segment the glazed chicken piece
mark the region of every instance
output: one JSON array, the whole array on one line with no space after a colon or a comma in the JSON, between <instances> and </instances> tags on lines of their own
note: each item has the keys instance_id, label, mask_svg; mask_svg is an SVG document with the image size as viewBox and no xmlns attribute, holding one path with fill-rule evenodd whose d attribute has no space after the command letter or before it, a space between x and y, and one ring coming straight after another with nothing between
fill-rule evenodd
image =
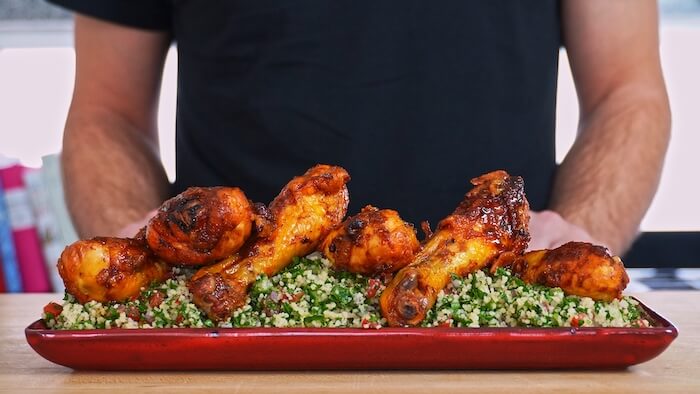
<instances>
[{"instance_id":1,"label":"glazed chicken piece","mask_svg":"<svg viewBox=\"0 0 700 394\"><path fill-rule=\"evenodd\" d=\"M349 180L349 175L343 168L324 165L316 165L304 174L291 180L273 201L268 208L260 207L256 221L257 233L255 239L241 250L238 254L219 263L200 269L191 279L188 285L196 305L206 312L213 321L220 321L229 318L234 310L244 305L246 301L248 288L256 279L259 274L274 275L290 263L295 256L303 256L315 250L330 230L339 225L345 216L349 199L346 184Z\"/></svg>"},{"instance_id":2,"label":"glazed chicken piece","mask_svg":"<svg viewBox=\"0 0 700 394\"><path fill-rule=\"evenodd\" d=\"M412 263L397 273L380 297L380 305L383 315L391 326L416 326L425 318L427 312L434 304L438 294L449 282L451 274L465 275L484 268L497 259L521 254L527 246L529 235L527 228L529 206L524 194L522 177L510 177L505 171L495 171L471 180L474 187L451 215L445 218L439 223L435 233L425 244Z\"/></svg>"},{"instance_id":3,"label":"glazed chicken piece","mask_svg":"<svg viewBox=\"0 0 700 394\"><path fill-rule=\"evenodd\" d=\"M254 213L252 205L240 189L233 187L214 187L208 188L192 187L164 203L156 215L149 222L145 234L148 245L153 252L167 263L183 265L200 265L212 263L235 254L251 234Z\"/></svg>"},{"instance_id":4,"label":"glazed chicken piece","mask_svg":"<svg viewBox=\"0 0 700 394\"><path fill-rule=\"evenodd\" d=\"M630 281L620 257L611 256L607 248L583 242L570 242L554 249L532 251L517 259L510 265L512 272L522 278L526 283L543 285L550 287L559 287L567 294L589 297L595 300L608 301L621 298L622 292ZM502 264L492 266L493 271Z\"/></svg>"},{"instance_id":5,"label":"glazed chicken piece","mask_svg":"<svg viewBox=\"0 0 700 394\"><path fill-rule=\"evenodd\" d=\"M130 239L98 237L88 240L81 240L74 243L65 248L58 261L58 270L68 292L74 296L78 302L83 303L94 300L100 302L116 301L120 302L135 298L140 294L141 288L164 281L170 274L167 265L156 259L141 240Z\"/></svg>"},{"instance_id":6,"label":"glazed chicken piece","mask_svg":"<svg viewBox=\"0 0 700 394\"><path fill-rule=\"evenodd\" d=\"M345 220L342 225L333 230L325 239L319 249L333 264L336 269L366 275L375 275L386 272L394 272L402 268L411 262L420 247L414 227L410 224L403 221L396 211L388 209L380 210L372 206L365 206L360 213Z\"/></svg>"}]
</instances>

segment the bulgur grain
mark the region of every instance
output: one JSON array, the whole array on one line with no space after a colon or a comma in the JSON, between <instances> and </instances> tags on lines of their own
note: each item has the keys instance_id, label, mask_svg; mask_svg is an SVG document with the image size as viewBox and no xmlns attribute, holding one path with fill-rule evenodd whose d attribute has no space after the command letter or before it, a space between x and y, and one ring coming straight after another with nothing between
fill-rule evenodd
<instances>
[{"instance_id":1,"label":"bulgur grain","mask_svg":"<svg viewBox=\"0 0 700 394\"><path fill-rule=\"evenodd\" d=\"M642 318L641 309L634 299L627 297L609 302L595 301L589 298L565 295L561 289L526 284L507 270L500 268L493 277L481 270L463 277L453 275L447 287L439 293L437 301L422 323L423 327L447 326L456 327L543 327L594 326L647 327L650 323ZM271 277L260 275L252 286L246 304L235 312L229 320L219 323L219 327L339 327L378 328L387 325L379 310L379 298L385 286L381 279L333 270L329 261L315 253L303 258L295 258L293 263L280 273ZM58 329L215 327L214 323L192 303L192 297L186 286L187 278L194 273L190 270L174 268L174 278L144 290L138 299L122 303L101 303L93 301L81 305L67 292L59 315L44 313L43 318L49 328ZM153 301L162 299L161 303L152 305Z\"/></svg>"}]
</instances>

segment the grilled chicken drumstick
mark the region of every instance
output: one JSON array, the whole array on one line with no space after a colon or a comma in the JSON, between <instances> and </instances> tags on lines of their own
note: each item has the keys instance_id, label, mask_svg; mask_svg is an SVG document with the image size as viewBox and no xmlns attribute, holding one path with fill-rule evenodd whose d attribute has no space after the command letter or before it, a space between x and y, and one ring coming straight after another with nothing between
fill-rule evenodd
<instances>
[{"instance_id":1,"label":"grilled chicken drumstick","mask_svg":"<svg viewBox=\"0 0 700 394\"><path fill-rule=\"evenodd\" d=\"M74 296L78 302L83 303L90 301L106 302L113 301L121 302L138 296L143 288L155 282L161 282L169 276L169 270L167 265L157 260L144 244L143 240L101 237L88 240L81 240L74 243L65 248L58 261L58 271L63 280L68 292Z\"/></svg>"},{"instance_id":2,"label":"grilled chicken drumstick","mask_svg":"<svg viewBox=\"0 0 700 394\"><path fill-rule=\"evenodd\" d=\"M401 219L396 211L388 209L380 210L372 206L365 206L360 213L345 220L342 225L333 230L325 239L320 248L323 253L333 264L336 269L367 275L374 275L385 272L394 272L409 264L420 247L414 227Z\"/></svg>"},{"instance_id":3,"label":"grilled chicken drumstick","mask_svg":"<svg viewBox=\"0 0 700 394\"><path fill-rule=\"evenodd\" d=\"M527 228L529 206L524 194L522 178L509 176L505 171L495 171L471 180L474 187L451 215L445 218L439 223L436 231L417 255L412 263L399 271L381 295L380 304L383 315L391 326L415 326L423 320L427 312L435 303L438 292L448 284L451 274L464 275L483 268L504 254L517 255L523 252L529 240L529 234Z\"/></svg>"},{"instance_id":4,"label":"grilled chicken drumstick","mask_svg":"<svg viewBox=\"0 0 700 394\"><path fill-rule=\"evenodd\" d=\"M629 282L628 277L621 259L616 256L611 256L606 248L588 243L578 242L569 242L555 249L531 251L509 264L512 272L522 278L526 283L539 284L550 287L559 287L567 294L589 297L595 300L610 301L621 298L622 292ZM492 271L497 268L502 264L493 264Z\"/></svg>"},{"instance_id":5,"label":"grilled chicken drumstick","mask_svg":"<svg viewBox=\"0 0 700 394\"><path fill-rule=\"evenodd\" d=\"M208 188L192 187L164 203L153 218L149 221L146 231L146 239L151 250L158 256L168 263L184 265L201 265L211 263L233 255L244 243L251 233L253 218L253 210L252 206L242 191L234 187L214 187Z\"/></svg>"},{"instance_id":6,"label":"grilled chicken drumstick","mask_svg":"<svg viewBox=\"0 0 700 394\"><path fill-rule=\"evenodd\" d=\"M188 286L193 295L193 300L212 320L219 321L229 318L235 310L245 304L249 286L254 282L259 274L274 275L290 263L295 256L303 256L313 251L330 230L340 224L346 213L349 200L346 184L349 180L349 175L343 168L325 165L316 165L304 174L291 180L271 203L268 209L263 209L256 218L257 233L256 238L236 255L219 263L200 269L191 279Z\"/></svg>"}]
</instances>

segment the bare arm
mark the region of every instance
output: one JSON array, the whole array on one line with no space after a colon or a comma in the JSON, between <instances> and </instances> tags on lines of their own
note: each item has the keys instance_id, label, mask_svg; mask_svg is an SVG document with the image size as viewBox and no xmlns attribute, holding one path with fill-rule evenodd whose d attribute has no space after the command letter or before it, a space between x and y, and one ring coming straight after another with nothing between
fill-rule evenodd
<instances>
[{"instance_id":1,"label":"bare arm","mask_svg":"<svg viewBox=\"0 0 700 394\"><path fill-rule=\"evenodd\" d=\"M579 131L576 141L560 167L555 180L551 208L568 221L581 227L610 247L614 253L622 254L636 237L640 223L655 194L670 136L670 111L659 60L657 6L655 0L565 0L562 12L565 41L580 102L580 116Z\"/></svg>"},{"instance_id":2,"label":"bare arm","mask_svg":"<svg viewBox=\"0 0 700 394\"><path fill-rule=\"evenodd\" d=\"M125 226L142 218L161 203L166 196L168 181L159 157L156 117L162 67L170 39L166 33L132 29L82 16L75 17L76 74L75 89L64 133L62 164L68 207L79 235L84 238L99 235L115 235Z\"/></svg>"}]
</instances>

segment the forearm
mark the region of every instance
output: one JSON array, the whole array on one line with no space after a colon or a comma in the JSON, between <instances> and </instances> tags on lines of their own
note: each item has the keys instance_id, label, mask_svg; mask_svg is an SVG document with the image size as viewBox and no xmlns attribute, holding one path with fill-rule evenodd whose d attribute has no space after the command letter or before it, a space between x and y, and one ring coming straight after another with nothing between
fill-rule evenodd
<instances>
[{"instance_id":1,"label":"forearm","mask_svg":"<svg viewBox=\"0 0 700 394\"><path fill-rule=\"evenodd\" d=\"M581 118L578 138L557 172L552 197L551 208L567 220L584 228L595 238L603 242L617 254L623 254L637 235L640 223L653 198L657 188L670 135L670 113L664 89L643 90L631 88L614 91L594 109Z\"/></svg>"},{"instance_id":2,"label":"forearm","mask_svg":"<svg viewBox=\"0 0 700 394\"><path fill-rule=\"evenodd\" d=\"M96 108L71 110L66 126L62 157L63 174L67 204L78 233L82 238L104 235L114 235L126 225L141 219L151 210L160 205L167 195L168 180L159 158L157 141L147 137L148 133L138 129L124 117L109 111Z\"/></svg>"}]
</instances>

